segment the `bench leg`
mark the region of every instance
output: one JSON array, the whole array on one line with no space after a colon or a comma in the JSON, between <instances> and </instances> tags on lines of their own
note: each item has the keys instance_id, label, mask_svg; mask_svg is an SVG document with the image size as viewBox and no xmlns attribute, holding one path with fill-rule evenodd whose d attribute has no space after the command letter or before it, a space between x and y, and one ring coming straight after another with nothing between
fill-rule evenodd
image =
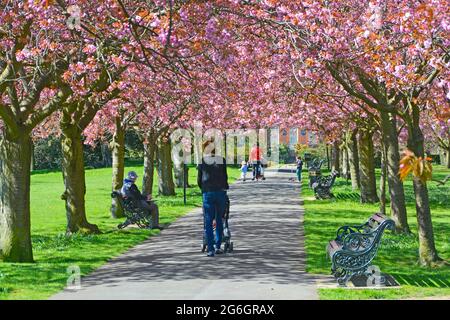
<instances>
[{"instance_id":1,"label":"bench leg","mask_svg":"<svg viewBox=\"0 0 450 320\"><path fill-rule=\"evenodd\" d=\"M128 220L130 219L125 219L127 220L122 223L118 225L118 229L122 229L126 227L132 223Z\"/></svg>"},{"instance_id":2,"label":"bench leg","mask_svg":"<svg viewBox=\"0 0 450 320\"><path fill-rule=\"evenodd\" d=\"M345 272L345 274L337 279L339 285L343 287L347 287L347 284L350 279L351 279L354 274L351 272Z\"/></svg>"},{"instance_id":3,"label":"bench leg","mask_svg":"<svg viewBox=\"0 0 450 320\"><path fill-rule=\"evenodd\" d=\"M354 272L339 268L339 269L334 271L333 273L338 282L339 286L343 287L347 287L348 280L349 281L352 277L352 276L356 274Z\"/></svg>"}]
</instances>

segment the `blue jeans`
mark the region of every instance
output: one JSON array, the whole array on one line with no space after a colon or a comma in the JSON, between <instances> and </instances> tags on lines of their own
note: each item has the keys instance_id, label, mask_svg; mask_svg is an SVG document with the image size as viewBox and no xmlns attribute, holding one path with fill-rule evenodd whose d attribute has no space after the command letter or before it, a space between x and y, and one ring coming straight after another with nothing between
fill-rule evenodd
<instances>
[{"instance_id":1,"label":"blue jeans","mask_svg":"<svg viewBox=\"0 0 450 320\"><path fill-rule=\"evenodd\" d=\"M256 177L261 175L261 161L254 161L253 164L253 178L257 178Z\"/></svg>"},{"instance_id":2,"label":"blue jeans","mask_svg":"<svg viewBox=\"0 0 450 320\"><path fill-rule=\"evenodd\" d=\"M297 176L299 182L301 182L302 176L301 178L302 173L302 169L297 168L296 172Z\"/></svg>"},{"instance_id":3,"label":"blue jeans","mask_svg":"<svg viewBox=\"0 0 450 320\"><path fill-rule=\"evenodd\" d=\"M203 205L205 228L205 235L208 247L208 251L214 251L214 243L217 249L219 249L221 245L223 232L223 227L222 216L225 210L226 202L226 191L215 191L213 192L205 192L202 194L203 200ZM213 222L214 218L216 221L216 233L214 238L213 226Z\"/></svg>"}]
</instances>

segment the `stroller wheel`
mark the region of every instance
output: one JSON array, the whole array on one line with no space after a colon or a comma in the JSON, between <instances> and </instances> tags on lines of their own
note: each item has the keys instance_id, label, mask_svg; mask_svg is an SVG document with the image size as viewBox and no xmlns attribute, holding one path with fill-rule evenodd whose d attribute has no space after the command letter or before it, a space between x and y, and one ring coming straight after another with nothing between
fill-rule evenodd
<instances>
[{"instance_id":1,"label":"stroller wheel","mask_svg":"<svg viewBox=\"0 0 450 320\"><path fill-rule=\"evenodd\" d=\"M203 244L202 247L201 251L203 254L206 250L207 245L205 244Z\"/></svg>"},{"instance_id":2,"label":"stroller wheel","mask_svg":"<svg viewBox=\"0 0 450 320\"><path fill-rule=\"evenodd\" d=\"M229 245L228 251L231 252L233 252L233 243L232 241Z\"/></svg>"}]
</instances>

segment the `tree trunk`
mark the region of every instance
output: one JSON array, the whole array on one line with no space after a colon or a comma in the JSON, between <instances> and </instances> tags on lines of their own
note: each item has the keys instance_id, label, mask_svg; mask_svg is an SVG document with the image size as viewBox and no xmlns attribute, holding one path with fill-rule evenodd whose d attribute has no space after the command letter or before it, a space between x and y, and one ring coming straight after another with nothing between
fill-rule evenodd
<instances>
[{"instance_id":1,"label":"tree trunk","mask_svg":"<svg viewBox=\"0 0 450 320\"><path fill-rule=\"evenodd\" d=\"M446 152L446 165L449 170L450 168L450 148L448 148Z\"/></svg>"},{"instance_id":2,"label":"tree trunk","mask_svg":"<svg viewBox=\"0 0 450 320\"><path fill-rule=\"evenodd\" d=\"M399 176L399 165L400 159L398 139L397 131L396 118L388 113L382 112L380 114L382 135L383 143L386 149L386 162L387 178L391 200L390 202L392 217L395 222L396 228L396 232L401 233L410 233L410 229L407 220L407 215L403 184Z\"/></svg>"},{"instance_id":3,"label":"tree trunk","mask_svg":"<svg viewBox=\"0 0 450 320\"><path fill-rule=\"evenodd\" d=\"M357 141L357 130L353 130L353 131L349 137L348 146L348 153L350 172L352 187L353 190L359 190L360 188L359 164L358 148Z\"/></svg>"},{"instance_id":4,"label":"tree trunk","mask_svg":"<svg viewBox=\"0 0 450 320\"><path fill-rule=\"evenodd\" d=\"M348 150L346 142L345 142L342 147L341 149L342 159L342 174L344 178L348 181L350 178L350 173L348 157Z\"/></svg>"},{"instance_id":5,"label":"tree trunk","mask_svg":"<svg viewBox=\"0 0 450 320\"><path fill-rule=\"evenodd\" d=\"M85 195L86 191L85 178L83 147L80 130L75 125L69 125L62 129L62 139L61 139L63 158L62 165L62 169L65 191L62 198L65 202L67 221L67 227L66 232L68 235L79 232L82 233L98 233L100 232L97 226L88 222L86 217L85 206Z\"/></svg>"},{"instance_id":6,"label":"tree trunk","mask_svg":"<svg viewBox=\"0 0 450 320\"><path fill-rule=\"evenodd\" d=\"M4 136L0 140L0 261L11 262L33 262L30 223L30 176L31 154L31 139L29 135L22 134L17 137L10 137L8 133L4 132Z\"/></svg>"},{"instance_id":7,"label":"tree trunk","mask_svg":"<svg viewBox=\"0 0 450 320\"><path fill-rule=\"evenodd\" d=\"M183 163L181 162L173 162L174 166L174 172L175 184L177 188L181 188L184 186L184 182Z\"/></svg>"},{"instance_id":8,"label":"tree trunk","mask_svg":"<svg viewBox=\"0 0 450 320\"><path fill-rule=\"evenodd\" d=\"M156 142L151 133L144 140L144 173L143 178L142 193L145 195L151 195L153 191L154 166L156 147Z\"/></svg>"},{"instance_id":9,"label":"tree trunk","mask_svg":"<svg viewBox=\"0 0 450 320\"><path fill-rule=\"evenodd\" d=\"M186 164L185 169L184 171L183 169L184 174L184 178L186 182L186 188L189 188L190 187L189 182L189 168Z\"/></svg>"},{"instance_id":10,"label":"tree trunk","mask_svg":"<svg viewBox=\"0 0 450 320\"><path fill-rule=\"evenodd\" d=\"M175 182L175 184L177 188L183 188L185 184L185 178L186 180L186 187L190 186L189 185L187 180L188 176L187 171L188 173L188 167L184 165L184 161L185 161L183 150L175 148L171 152L173 167ZM181 143L180 139L177 143ZM178 151L178 154L174 153ZM225 149L226 151L226 147L225 145Z\"/></svg>"},{"instance_id":11,"label":"tree trunk","mask_svg":"<svg viewBox=\"0 0 450 320\"><path fill-rule=\"evenodd\" d=\"M427 185L418 178L414 177L413 182L415 195L419 237L419 249L420 263L425 266L429 266L440 260L435 246L433 229L429 204L429 199Z\"/></svg>"},{"instance_id":12,"label":"tree trunk","mask_svg":"<svg viewBox=\"0 0 450 320\"><path fill-rule=\"evenodd\" d=\"M414 177L413 182L415 197L418 227L419 241L419 253L420 263L425 266L430 266L441 260L438 255L435 245L433 228L432 223L427 184L421 181L418 177ZM415 120L413 124L408 127L408 148L418 157L424 157L424 139L423 134L419 126L418 110L415 108Z\"/></svg>"},{"instance_id":13,"label":"tree trunk","mask_svg":"<svg viewBox=\"0 0 450 320\"><path fill-rule=\"evenodd\" d=\"M340 173L340 150L338 141L336 141L333 143L332 156L332 170L334 170Z\"/></svg>"},{"instance_id":14,"label":"tree trunk","mask_svg":"<svg viewBox=\"0 0 450 320\"><path fill-rule=\"evenodd\" d=\"M381 167L380 186L380 211L382 214L386 214L386 185L387 175L386 154L386 149L383 143L382 144L381 149L382 147L381 157L382 155L381 162Z\"/></svg>"},{"instance_id":15,"label":"tree trunk","mask_svg":"<svg viewBox=\"0 0 450 320\"><path fill-rule=\"evenodd\" d=\"M112 190L116 191L121 189L123 185L124 175L124 169L125 165L124 161L125 151L125 130L122 125L122 121L121 117L116 117L115 122L115 133L114 133L111 145L112 149ZM113 218L120 218L124 217L123 212L117 202L117 198L112 198L111 213Z\"/></svg>"},{"instance_id":16,"label":"tree trunk","mask_svg":"<svg viewBox=\"0 0 450 320\"><path fill-rule=\"evenodd\" d=\"M359 133L358 150L359 148L359 160L361 193L361 203L375 203L379 201L376 188L376 183L375 170L374 159L373 136L373 132L366 130L360 130Z\"/></svg>"},{"instance_id":17,"label":"tree trunk","mask_svg":"<svg viewBox=\"0 0 450 320\"><path fill-rule=\"evenodd\" d=\"M108 167L112 166L112 156L111 151L107 143L102 143L100 147L101 148L102 160L102 166L104 167Z\"/></svg>"},{"instance_id":18,"label":"tree trunk","mask_svg":"<svg viewBox=\"0 0 450 320\"><path fill-rule=\"evenodd\" d=\"M330 170L330 154L328 144L325 144L326 151L327 161L327 169Z\"/></svg>"},{"instance_id":19,"label":"tree trunk","mask_svg":"<svg viewBox=\"0 0 450 320\"><path fill-rule=\"evenodd\" d=\"M31 141L31 158L30 167L30 171L34 171L35 169L35 159L34 152L35 148L34 143L35 142Z\"/></svg>"},{"instance_id":20,"label":"tree trunk","mask_svg":"<svg viewBox=\"0 0 450 320\"><path fill-rule=\"evenodd\" d=\"M157 152L158 170L158 178L159 194L167 196L175 195L175 187L173 179L173 166L171 156L171 146L170 142L166 141L162 138L161 138L158 144Z\"/></svg>"},{"instance_id":21,"label":"tree trunk","mask_svg":"<svg viewBox=\"0 0 450 320\"><path fill-rule=\"evenodd\" d=\"M174 166L174 171L175 183L176 187L181 188L183 188L184 184L184 180L186 179L186 187L189 187L188 178L188 173L189 169L186 165L186 170L184 170L184 165L182 162L178 163L177 162L173 162Z\"/></svg>"}]
</instances>

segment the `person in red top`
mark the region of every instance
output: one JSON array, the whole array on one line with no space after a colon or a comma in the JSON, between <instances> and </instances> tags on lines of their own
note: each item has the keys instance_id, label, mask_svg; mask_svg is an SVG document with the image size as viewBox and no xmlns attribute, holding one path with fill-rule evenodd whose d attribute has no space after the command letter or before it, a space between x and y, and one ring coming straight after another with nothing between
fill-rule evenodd
<instances>
[{"instance_id":1,"label":"person in red top","mask_svg":"<svg viewBox=\"0 0 450 320\"><path fill-rule=\"evenodd\" d=\"M261 154L261 149L259 145L259 143L258 143L254 145L250 152L250 162L252 162L253 168L253 176L252 180L255 180L257 176L257 173L258 171L260 176L261 174L261 162L262 158Z\"/></svg>"}]
</instances>

